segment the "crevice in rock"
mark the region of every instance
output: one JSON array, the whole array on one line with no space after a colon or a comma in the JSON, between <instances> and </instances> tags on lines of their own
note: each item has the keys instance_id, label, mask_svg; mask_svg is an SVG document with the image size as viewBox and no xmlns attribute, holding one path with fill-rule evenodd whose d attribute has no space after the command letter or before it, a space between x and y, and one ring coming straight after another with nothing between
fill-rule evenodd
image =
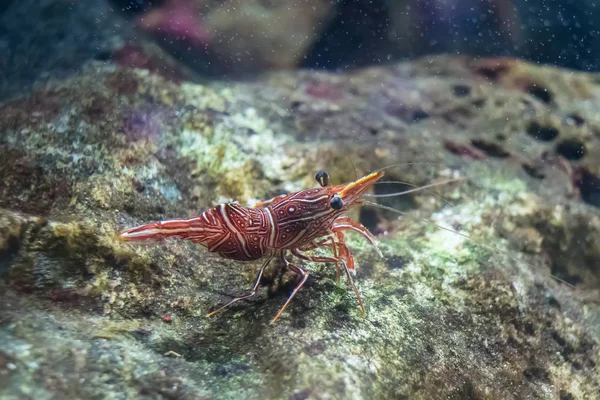
<instances>
[{"instance_id":1,"label":"crevice in rock","mask_svg":"<svg viewBox=\"0 0 600 400\"><path fill-rule=\"evenodd\" d=\"M582 116L577 113L576 113L569 115L567 118L567 122L570 123L571 123L577 126L581 126L585 124L585 120Z\"/></svg>"},{"instance_id":2,"label":"crevice in rock","mask_svg":"<svg viewBox=\"0 0 600 400\"><path fill-rule=\"evenodd\" d=\"M484 152L487 156L497 158L506 158L510 156L510 153L501 146L495 143L487 141L480 139L471 139L471 145L480 150Z\"/></svg>"},{"instance_id":3,"label":"crevice in rock","mask_svg":"<svg viewBox=\"0 0 600 400\"><path fill-rule=\"evenodd\" d=\"M585 168L582 167L575 170L574 173L574 184L579 190L583 201L595 207L600 207L600 176L595 175Z\"/></svg>"},{"instance_id":4,"label":"crevice in rock","mask_svg":"<svg viewBox=\"0 0 600 400\"><path fill-rule=\"evenodd\" d=\"M540 85L534 83L526 86L526 92L544 103L549 104L553 103L553 94L546 88Z\"/></svg>"},{"instance_id":5,"label":"crevice in rock","mask_svg":"<svg viewBox=\"0 0 600 400\"><path fill-rule=\"evenodd\" d=\"M531 136L538 140L543 141L551 141L555 139L559 134L559 130L553 127L540 125L538 122L534 121L529 124L527 129L527 133Z\"/></svg>"},{"instance_id":6,"label":"crevice in rock","mask_svg":"<svg viewBox=\"0 0 600 400\"><path fill-rule=\"evenodd\" d=\"M564 140L557 144L556 148L556 152L560 155L567 159L572 161L579 160L583 158L585 154L585 145L581 141L573 139Z\"/></svg>"},{"instance_id":7,"label":"crevice in rock","mask_svg":"<svg viewBox=\"0 0 600 400\"><path fill-rule=\"evenodd\" d=\"M377 212L374 208L366 207L361 207L359 214L359 222L364 226L371 232L375 234L379 233L377 227L378 223L378 219Z\"/></svg>"},{"instance_id":8,"label":"crevice in rock","mask_svg":"<svg viewBox=\"0 0 600 400\"><path fill-rule=\"evenodd\" d=\"M466 97L470 95L471 93L471 87L468 86L463 84L453 85L453 92L454 96L459 97Z\"/></svg>"},{"instance_id":9,"label":"crevice in rock","mask_svg":"<svg viewBox=\"0 0 600 400\"><path fill-rule=\"evenodd\" d=\"M537 179L541 179L540 180L545 178L545 174L537 167L525 163L521 165L523 169L530 177Z\"/></svg>"}]
</instances>

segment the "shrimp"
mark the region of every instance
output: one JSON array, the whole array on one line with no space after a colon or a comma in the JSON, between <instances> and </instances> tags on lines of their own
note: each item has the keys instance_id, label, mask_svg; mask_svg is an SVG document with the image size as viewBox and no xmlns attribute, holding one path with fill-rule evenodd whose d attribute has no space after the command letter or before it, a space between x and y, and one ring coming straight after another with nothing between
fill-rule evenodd
<instances>
[{"instance_id":1,"label":"shrimp","mask_svg":"<svg viewBox=\"0 0 600 400\"><path fill-rule=\"evenodd\" d=\"M365 310L360 294L352 278L355 270L355 263L351 252L345 242L344 232L349 231L357 232L374 247L379 255L383 257L373 234L365 227L347 216L350 210L365 203L363 196L385 173L379 170L347 184L329 186L327 173L321 171L315 176L321 187L285 194L257 204L253 207L245 207L235 202L220 204L196 217L188 219L173 219L151 223L124 230L120 233L120 239L127 242L160 241L166 238L177 238L192 241L228 259L243 261L264 260L251 290L246 294L235 298L208 314L213 315L239 301L254 296L259 285L265 269L273 259L280 259L289 270L300 276L300 280L271 323L278 319L309 277L309 272L301 266L291 263L287 257L288 252L302 260L335 264L338 279L342 268L357 298L361 311ZM305 252L320 248L331 249L331 256L316 256Z\"/></svg>"}]
</instances>

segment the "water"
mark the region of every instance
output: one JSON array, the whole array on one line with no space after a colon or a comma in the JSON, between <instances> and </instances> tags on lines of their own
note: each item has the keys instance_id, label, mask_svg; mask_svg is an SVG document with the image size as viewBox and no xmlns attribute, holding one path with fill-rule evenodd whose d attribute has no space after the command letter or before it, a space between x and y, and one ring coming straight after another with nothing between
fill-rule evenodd
<instances>
[{"instance_id":1,"label":"water","mask_svg":"<svg viewBox=\"0 0 600 400\"><path fill-rule=\"evenodd\" d=\"M114 0L76 1L4 1L0 13L0 399L100 398L251 399L598 399L600 247L599 91L596 4L591 1L288 1ZM355 203L346 185L385 166L385 176L370 188L372 205ZM118 236L125 229L173 218L183 221L151 225L130 244ZM270 323L301 282L305 282L275 324ZM246 297L213 316L206 316L236 297ZM396 196L387 195L436 183L433 187ZM364 226L353 229L343 213ZM280 203L276 196L298 192Z\"/></svg>"}]
</instances>

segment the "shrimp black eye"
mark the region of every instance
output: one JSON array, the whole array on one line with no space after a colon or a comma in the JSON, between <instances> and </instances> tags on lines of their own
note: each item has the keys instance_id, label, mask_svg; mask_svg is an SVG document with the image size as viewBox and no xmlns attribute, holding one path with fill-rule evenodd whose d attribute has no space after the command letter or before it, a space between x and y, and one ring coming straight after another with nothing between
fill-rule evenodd
<instances>
[{"instance_id":1,"label":"shrimp black eye","mask_svg":"<svg viewBox=\"0 0 600 400\"><path fill-rule=\"evenodd\" d=\"M344 202L343 201L339 196L335 195L331 198L330 202L330 206L335 210L339 210L343 208Z\"/></svg>"},{"instance_id":2,"label":"shrimp black eye","mask_svg":"<svg viewBox=\"0 0 600 400\"><path fill-rule=\"evenodd\" d=\"M320 184L321 187L324 187L328 186L328 182L329 178L328 174L324 171L319 171L315 176L316 181Z\"/></svg>"}]
</instances>

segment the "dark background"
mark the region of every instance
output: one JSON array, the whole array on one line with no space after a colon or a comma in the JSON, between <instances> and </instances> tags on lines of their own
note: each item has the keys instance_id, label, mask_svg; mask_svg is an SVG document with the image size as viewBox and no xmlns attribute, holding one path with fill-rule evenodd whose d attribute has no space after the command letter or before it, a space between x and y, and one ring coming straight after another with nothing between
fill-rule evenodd
<instances>
[{"instance_id":1,"label":"dark background","mask_svg":"<svg viewBox=\"0 0 600 400\"><path fill-rule=\"evenodd\" d=\"M478 56L511 56L546 64L586 71L600 71L600 40L597 35L600 22L600 7L590 0L332 0L333 12L328 21L324 22L318 37L296 67L337 70L411 59L428 54L452 54ZM150 39L135 29L134 21L140 16L170 0L0 0L0 99L17 95L33 83L51 78L69 76L91 60L109 61L122 44ZM194 53L183 56L174 52L166 44L165 49L192 69L209 77L222 73L224 68L204 68L208 63L202 54ZM155 40L161 47L165 41ZM258 0L266 4L273 0Z\"/></svg>"}]
</instances>

